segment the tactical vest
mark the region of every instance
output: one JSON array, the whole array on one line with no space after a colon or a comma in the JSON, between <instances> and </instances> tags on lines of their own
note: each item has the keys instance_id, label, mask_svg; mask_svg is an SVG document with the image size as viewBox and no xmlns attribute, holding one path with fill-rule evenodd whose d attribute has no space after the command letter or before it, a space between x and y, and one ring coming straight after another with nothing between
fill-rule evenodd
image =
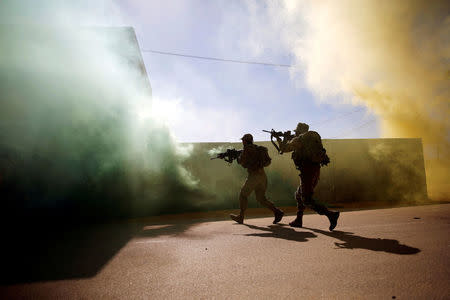
<instances>
[{"instance_id":1,"label":"tactical vest","mask_svg":"<svg viewBox=\"0 0 450 300\"><path fill-rule=\"evenodd\" d=\"M258 161L260 166L262 167L266 167L270 165L271 163L271 159L269 155L268 154L268 150L266 147L257 145Z\"/></svg>"},{"instance_id":2,"label":"tactical vest","mask_svg":"<svg viewBox=\"0 0 450 300\"><path fill-rule=\"evenodd\" d=\"M299 136L300 141L302 146L301 149L294 150L292 154L292 158L296 166L298 167L304 163L308 162L309 163L322 163L328 159L328 156L326 155L326 151L323 147L320 135L314 131L309 131Z\"/></svg>"},{"instance_id":3,"label":"tactical vest","mask_svg":"<svg viewBox=\"0 0 450 300\"><path fill-rule=\"evenodd\" d=\"M266 147L253 144L252 145L245 146L244 151L246 151L246 160L242 163L250 170L254 170L262 168L269 166L271 162L271 158L268 154L268 150Z\"/></svg>"}]
</instances>

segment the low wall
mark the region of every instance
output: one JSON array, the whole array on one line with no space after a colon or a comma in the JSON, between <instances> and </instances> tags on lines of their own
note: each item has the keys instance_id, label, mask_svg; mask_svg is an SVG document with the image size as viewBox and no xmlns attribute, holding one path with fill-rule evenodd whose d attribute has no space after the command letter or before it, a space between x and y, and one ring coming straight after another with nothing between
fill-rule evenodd
<instances>
[{"instance_id":1,"label":"low wall","mask_svg":"<svg viewBox=\"0 0 450 300\"><path fill-rule=\"evenodd\" d=\"M107 177L93 180L86 176L86 181L74 186L61 185L56 175L65 176L73 176L68 164L67 173L50 173L52 161L38 156L25 160L11 152L0 153L0 167L4 166L0 178L0 199L2 199L2 220L45 220L56 217L65 222L70 219L76 222L104 220L110 218L125 218L198 211L234 209L239 207L238 194L247 174L246 170L236 163L229 164L220 159L210 160L212 149L224 151L228 148L242 149L241 143L195 143L188 146L193 148L191 155L182 163L196 184L186 187L179 178L172 176L127 173L127 167L121 166ZM321 177L314 196L319 201L332 206L367 206L368 203L378 205L419 204L427 200L427 190L421 139L358 139L353 140L324 140L324 145L332 162L321 170ZM256 142L267 147L273 163L265 169L268 176L268 185L267 196L278 206L295 206L294 193L299 183L298 172L295 168L289 154L279 155L270 142ZM251 195L248 207L261 207ZM66 160L60 160L53 163L65 164Z\"/></svg>"},{"instance_id":2,"label":"low wall","mask_svg":"<svg viewBox=\"0 0 450 300\"><path fill-rule=\"evenodd\" d=\"M336 139L322 141L331 160L330 164L322 168L320 179L314 197L320 201L329 204L339 204L353 202L377 202L386 204L417 203L427 200L427 190L422 145L421 139ZM209 209L237 208L239 191L246 177L246 171L235 162L230 165L222 160L210 160L211 154L207 153L212 149L225 150L229 148L241 149L242 145L238 143L194 143L192 156L185 162L185 166L198 181L199 188L204 191L209 191L210 198L208 202ZM299 183L298 173L290 157L290 153L279 155L276 150L270 142L254 142L257 144L266 146L272 159L272 163L266 170L269 182L267 194L272 201L281 206L294 206L295 202L293 197L295 190ZM249 207L258 207L252 194Z\"/></svg>"}]
</instances>

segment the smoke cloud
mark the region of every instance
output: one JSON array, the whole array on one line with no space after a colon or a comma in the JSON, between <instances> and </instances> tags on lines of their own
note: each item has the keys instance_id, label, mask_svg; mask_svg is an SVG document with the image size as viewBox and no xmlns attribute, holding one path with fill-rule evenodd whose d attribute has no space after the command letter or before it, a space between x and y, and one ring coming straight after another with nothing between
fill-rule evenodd
<instances>
[{"instance_id":1,"label":"smoke cloud","mask_svg":"<svg viewBox=\"0 0 450 300\"><path fill-rule=\"evenodd\" d=\"M71 6L58 4L46 6L46 14L50 19L39 20L38 24L21 24L21 17L10 24L0 24L0 191L4 214L70 215L92 218L141 216L176 211L178 206L187 211L195 206L188 196L196 193L196 181L181 164L190 154L192 147L177 145L166 127L141 111L151 103L151 90L133 30L125 27L116 28L92 26L88 27L66 21L75 19L78 13L71 11ZM3 4L1 16L16 12L18 8L31 9L14 4ZM57 22L63 15L65 22Z\"/></svg>"},{"instance_id":2,"label":"smoke cloud","mask_svg":"<svg viewBox=\"0 0 450 300\"><path fill-rule=\"evenodd\" d=\"M383 137L421 137L424 145L429 195L433 198L449 198L450 158L449 154L450 136L450 124L448 120L450 105L450 3L446 1L367 1L345 0L341 1L284 2L272 7L269 15L274 16L273 23L279 25L281 18L284 34L280 34L284 45L294 53L298 67L292 71L293 78L299 78L324 101L334 101L338 99L358 105L363 104L377 115L381 123Z\"/></svg>"},{"instance_id":3,"label":"smoke cloud","mask_svg":"<svg viewBox=\"0 0 450 300\"><path fill-rule=\"evenodd\" d=\"M212 157L212 156L216 156L218 154L226 151L226 150L225 146L220 146L210 149L206 152Z\"/></svg>"}]
</instances>

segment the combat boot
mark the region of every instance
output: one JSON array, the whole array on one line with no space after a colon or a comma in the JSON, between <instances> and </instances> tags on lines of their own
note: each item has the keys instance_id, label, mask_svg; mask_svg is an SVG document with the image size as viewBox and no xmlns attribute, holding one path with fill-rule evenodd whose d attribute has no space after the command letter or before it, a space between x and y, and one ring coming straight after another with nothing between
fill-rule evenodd
<instances>
[{"instance_id":1,"label":"combat boot","mask_svg":"<svg viewBox=\"0 0 450 300\"><path fill-rule=\"evenodd\" d=\"M297 216L295 220L289 223L290 226L293 227L301 228L302 226L302 224L303 212L297 212Z\"/></svg>"},{"instance_id":2,"label":"combat boot","mask_svg":"<svg viewBox=\"0 0 450 300\"><path fill-rule=\"evenodd\" d=\"M329 230L332 231L336 227L338 218L339 218L340 213L338 212L331 212L331 211L326 214L330 222L330 225Z\"/></svg>"},{"instance_id":3,"label":"combat boot","mask_svg":"<svg viewBox=\"0 0 450 300\"><path fill-rule=\"evenodd\" d=\"M280 222L284 215L284 212L282 210L278 209L276 209L275 213L274 211L274 216L275 218L273 222L273 224L278 224L276 223Z\"/></svg>"},{"instance_id":4,"label":"combat boot","mask_svg":"<svg viewBox=\"0 0 450 300\"><path fill-rule=\"evenodd\" d=\"M236 222L240 224L243 224L243 219L245 218L241 215L230 214L230 218Z\"/></svg>"}]
</instances>

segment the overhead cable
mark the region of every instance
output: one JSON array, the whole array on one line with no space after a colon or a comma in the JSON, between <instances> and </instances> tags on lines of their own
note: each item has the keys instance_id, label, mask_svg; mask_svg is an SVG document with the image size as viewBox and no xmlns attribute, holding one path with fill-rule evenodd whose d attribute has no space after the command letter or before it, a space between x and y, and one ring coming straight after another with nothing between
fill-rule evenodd
<instances>
[{"instance_id":1,"label":"overhead cable","mask_svg":"<svg viewBox=\"0 0 450 300\"><path fill-rule=\"evenodd\" d=\"M360 129L376 121L376 119L374 118L370 120L366 122L365 122L362 124L347 131L342 132L336 136L330 138L332 138L333 139L343 137L349 134L350 133Z\"/></svg>"},{"instance_id":2,"label":"overhead cable","mask_svg":"<svg viewBox=\"0 0 450 300\"><path fill-rule=\"evenodd\" d=\"M194 58L196 59L211 60L215 61L228 62L246 64L260 65L269 66L281 67L285 67L289 68L293 66L285 64L280 64L264 62L249 61L243 60L228 59L213 57L200 56L192 55L177 53L160 51L147 49L141 49L142 52L148 52L165 55L169 55L183 57Z\"/></svg>"},{"instance_id":3,"label":"overhead cable","mask_svg":"<svg viewBox=\"0 0 450 300\"><path fill-rule=\"evenodd\" d=\"M365 107L361 107L350 112L345 113L329 118L322 121L310 124L309 125L311 126L320 127L330 122L353 114L361 111L365 109Z\"/></svg>"}]
</instances>

